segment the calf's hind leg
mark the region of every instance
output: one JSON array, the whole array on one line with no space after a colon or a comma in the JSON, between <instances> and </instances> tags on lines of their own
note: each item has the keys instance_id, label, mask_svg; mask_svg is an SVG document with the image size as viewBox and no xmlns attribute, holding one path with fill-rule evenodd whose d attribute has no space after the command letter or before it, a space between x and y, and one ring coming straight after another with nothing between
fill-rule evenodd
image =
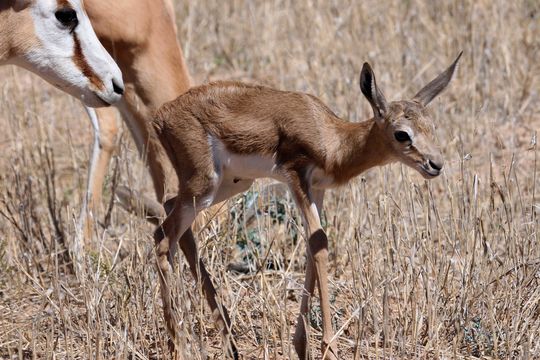
<instances>
[{"instance_id":1,"label":"calf's hind leg","mask_svg":"<svg viewBox=\"0 0 540 360\"><path fill-rule=\"evenodd\" d=\"M222 332L223 340L227 347L228 354L238 360L238 354L234 340L232 336L231 324L227 309L218 302L216 291L209 275L202 260L198 255L197 245L192 232L191 227L180 237L180 247L187 259L192 273L197 282L200 282L208 304L212 312L212 316L214 320L218 325Z\"/></svg>"},{"instance_id":2,"label":"calf's hind leg","mask_svg":"<svg viewBox=\"0 0 540 360\"><path fill-rule=\"evenodd\" d=\"M187 260L191 271L196 281L200 282L207 301L211 309L214 318L221 330L224 340L227 345L227 353L235 359L238 359L238 353L231 332L231 324L227 309L219 304L216 291L203 262L199 257L196 243L190 226L196 216L196 212L192 206L182 206L182 204L190 204L190 200L182 201L177 199L174 207L161 226L156 230L155 235L158 269L160 276L160 282L165 321L171 337L172 345L178 346L179 341L177 327L178 321L176 317L175 308L172 298L170 284L170 270L173 263L172 258L179 237L179 245Z\"/></svg>"},{"instance_id":3,"label":"calf's hind leg","mask_svg":"<svg viewBox=\"0 0 540 360\"><path fill-rule=\"evenodd\" d=\"M170 283L171 263L171 248L175 247L179 237L189 228L195 217L195 210L176 206L157 229L154 233L154 237L156 248L157 266L165 323L170 336L169 347L172 352L180 351L179 332L177 328L178 320L176 316L175 307L172 299Z\"/></svg>"}]
</instances>

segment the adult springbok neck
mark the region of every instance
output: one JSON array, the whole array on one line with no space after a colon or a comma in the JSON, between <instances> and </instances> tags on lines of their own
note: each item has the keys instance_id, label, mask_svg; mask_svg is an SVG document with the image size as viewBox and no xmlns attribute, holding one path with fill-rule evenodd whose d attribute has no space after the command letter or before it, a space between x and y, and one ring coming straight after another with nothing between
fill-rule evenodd
<instances>
[{"instance_id":1,"label":"adult springbok neck","mask_svg":"<svg viewBox=\"0 0 540 360\"><path fill-rule=\"evenodd\" d=\"M171 261L178 243L187 259L195 279L201 279L205 296L228 344L230 352L237 357L227 310L218 304L215 290L203 263L198 257L196 244L190 227L199 211L248 189L256 178L269 177L287 184L303 217L307 247L307 268L298 321L293 343L301 360L308 357L306 329L309 299L318 283L323 322L322 351L325 359L338 359L337 348L333 336L327 279L328 240L321 226L319 215L321 211L325 189L343 184L372 167L398 161L412 167L428 179L438 176L443 168L443 159L433 140L433 126L426 107L450 83L461 53L450 67L423 88L410 100L388 102L376 83L375 76L369 64L365 63L360 74L360 89L373 108L374 118L358 123L346 122L340 119L316 97L303 93L283 91L235 82L219 82L193 88L173 101L162 106L156 114L153 124L157 135L166 150L179 179L179 193L171 200L172 210L154 234L166 325L173 341L177 342L176 315L172 304L169 283Z\"/></svg>"},{"instance_id":2,"label":"adult springbok neck","mask_svg":"<svg viewBox=\"0 0 540 360\"><path fill-rule=\"evenodd\" d=\"M83 101L87 106L94 107L107 106L118 101L123 93L122 75L118 67L99 41L83 8L81 0L9 0L0 2L0 64L15 64L34 72L56 87Z\"/></svg>"},{"instance_id":3,"label":"adult springbok neck","mask_svg":"<svg viewBox=\"0 0 540 360\"><path fill-rule=\"evenodd\" d=\"M93 0L85 0L84 5L96 34L106 49L113 55L123 74L125 85L125 94L115 106L120 112L142 157L147 161L158 202L152 202L149 206L154 208L153 214L159 216L165 213L161 205L168 187L175 193L177 188L176 177L165 152L155 137L149 137L152 114L164 103L174 99L190 87L190 78L181 48L177 39L174 7L171 0L117 0L113 1ZM88 111L93 125L95 138L89 170L86 199L81 214L79 226L84 232L85 238L90 238L92 234L92 218L96 217L102 193L103 183L112 154L117 144L119 129L117 112L111 107ZM133 201L127 189L123 189L122 196L128 202L138 202L141 198Z\"/></svg>"}]
</instances>

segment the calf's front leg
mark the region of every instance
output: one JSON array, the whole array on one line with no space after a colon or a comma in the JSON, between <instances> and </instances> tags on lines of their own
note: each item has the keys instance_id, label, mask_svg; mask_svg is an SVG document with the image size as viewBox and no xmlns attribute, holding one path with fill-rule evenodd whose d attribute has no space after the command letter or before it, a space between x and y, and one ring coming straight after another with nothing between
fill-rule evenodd
<instances>
[{"instance_id":1,"label":"calf's front leg","mask_svg":"<svg viewBox=\"0 0 540 360\"><path fill-rule=\"evenodd\" d=\"M289 184L297 205L301 212L303 217L307 243L307 257L306 274L299 316L294 338L295 350L301 360L307 359L309 355L307 350L308 340L306 329L308 322L310 298L314 295L315 282L317 281L319 291L323 323L323 335L321 349L325 359L336 360L338 352L335 342L330 343L333 336L327 276L328 250L328 240L320 223L319 210L322 206L324 190L314 190L311 195L310 187L301 181Z\"/></svg>"}]
</instances>

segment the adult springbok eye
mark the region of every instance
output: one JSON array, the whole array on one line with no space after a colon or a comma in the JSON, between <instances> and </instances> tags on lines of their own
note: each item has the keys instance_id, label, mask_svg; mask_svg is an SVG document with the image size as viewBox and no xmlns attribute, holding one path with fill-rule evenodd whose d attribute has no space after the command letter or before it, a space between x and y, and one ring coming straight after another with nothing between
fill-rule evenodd
<instances>
[{"instance_id":1,"label":"adult springbok eye","mask_svg":"<svg viewBox=\"0 0 540 360\"><path fill-rule=\"evenodd\" d=\"M63 25L72 29L73 29L77 26L78 22L77 15L76 11L70 8L64 8L56 11L55 14L56 19Z\"/></svg>"},{"instance_id":2,"label":"adult springbok eye","mask_svg":"<svg viewBox=\"0 0 540 360\"><path fill-rule=\"evenodd\" d=\"M411 139L408 133L404 131L397 131L394 133L395 139L399 142L410 142L411 140Z\"/></svg>"}]
</instances>

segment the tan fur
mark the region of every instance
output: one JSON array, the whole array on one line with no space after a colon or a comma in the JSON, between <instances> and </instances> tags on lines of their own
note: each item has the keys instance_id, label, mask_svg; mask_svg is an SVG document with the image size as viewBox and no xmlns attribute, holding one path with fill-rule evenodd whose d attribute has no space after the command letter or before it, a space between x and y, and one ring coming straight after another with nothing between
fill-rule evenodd
<instances>
[{"instance_id":1,"label":"tan fur","mask_svg":"<svg viewBox=\"0 0 540 360\"><path fill-rule=\"evenodd\" d=\"M111 54L121 68L125 83L135 84L137 95L149 109L154 110L166 101L171 100L186 90L190 84L190 80L182 53L176 38L174 29L175 23L164 0L118 0L111 2L96 0L85 0L84 4L95 31L102 43Z\"/></svg>"},{"instance_id":2,"label":"tan fur","mask_svg":"<svg viewBox=\"0 0 540 360\"><path fill-rule=\"evenodd\" d=\"M14 8L14 0L3 2L0 6L0 64L7 63L14 58L25 54L39 42L35 35L29 8L18 11Z\"/></svg>"},{"instance_id":3,"label":"tan fur","mask_svg":"<svg viewBox=\"0 0 540 360\"><path fill-rule=\"evenodd\" d=\"M158 201L164 200L167 189L174 192L177 188L177 181L161 145L149 136L151 131L149 124L151 114L165 102L173 99L190 87L190 79L181 49L176 38L176 26L172 3L168 0L119 0L113 1L85 0L84 5L98 38L116 61L122 71L125 85L125 95L117 106L133 137L141 154L147 161ZM93 166L92 176L89 180L89 205L91 210L95 210L95 206L100 200L103 181L114 147L111 143L115 144L118 128L113 109L100 109L98 116L100 131L100 148L97 163ZM86 238L90 235L90 221L84 220Z\"/></svg>"},{"instance_id":4,"label":"tan fur","mask_svg":"<svg viewBox=\"0 0 540 360\"><path fill-rule=\"evenodd\" d=\"M308 356L306 329L309 302L317 282L321 303L323 331L322 350L325 359L338 359L337 348L333 336L327 280L328 241L319 220L325 188L342 184L372 167L395 161L400 161L416 169L428 178L437 176L442 168L442 160L439 151L433 143L431 122L424 106L447 86L455 69L457 61L419 94L425 102L404 100L388 103L376 85L375 78L370 66L364 65L360 82L362 91L373 107L375 117L361 123L350 123L340 119L318 99L311 95L234 82L218 82L193 88L160 108L153 122L156 134L166 150L179 178L178 196L172 200L173 210L154 234L161 283L165 317L172 339L177 339L176 320L169 285L170 261L179 241L180 246L190 263L197 264L197 251L191 231L191 226L198 212L239 192L246 191L257 177L272 177L287 184L303 217L307 247L307 264L305 284L294 341L296 351L302 360ZM206 298L214 313L218 307L214 289L202 262L198 260ZM225 337L231 337L230 324L226 309L222 308L217 319ZM412 141L399 141L396 133L406 130ZM229 339L229 348L236 357L234 341Z\"/></svg>"},{"instance_id":5,"label":"tan fur","mask_svg":"<svg viewBox=\"0 0 540 360\"><path fill-rule=\"evenodd\" d=\"M158 199L163 200L166 183L175 189L176 178L168 178L166 168L168 161L159 144L152 143L149 133L150 114L165 102L171 100L188 89L190 85L190 79L181 49L176 39L174 15L169 12L169 6L164 0L120 0L112 2L105 2L97 0L85 0L85 7L98 37L117 62L123 73L126 90L123 102L119 107L132 133L141 135L134 137L141 152L148 151L147 158ZM96 177L103 178L104 170Z\"/></svg>"}]
</instances>

